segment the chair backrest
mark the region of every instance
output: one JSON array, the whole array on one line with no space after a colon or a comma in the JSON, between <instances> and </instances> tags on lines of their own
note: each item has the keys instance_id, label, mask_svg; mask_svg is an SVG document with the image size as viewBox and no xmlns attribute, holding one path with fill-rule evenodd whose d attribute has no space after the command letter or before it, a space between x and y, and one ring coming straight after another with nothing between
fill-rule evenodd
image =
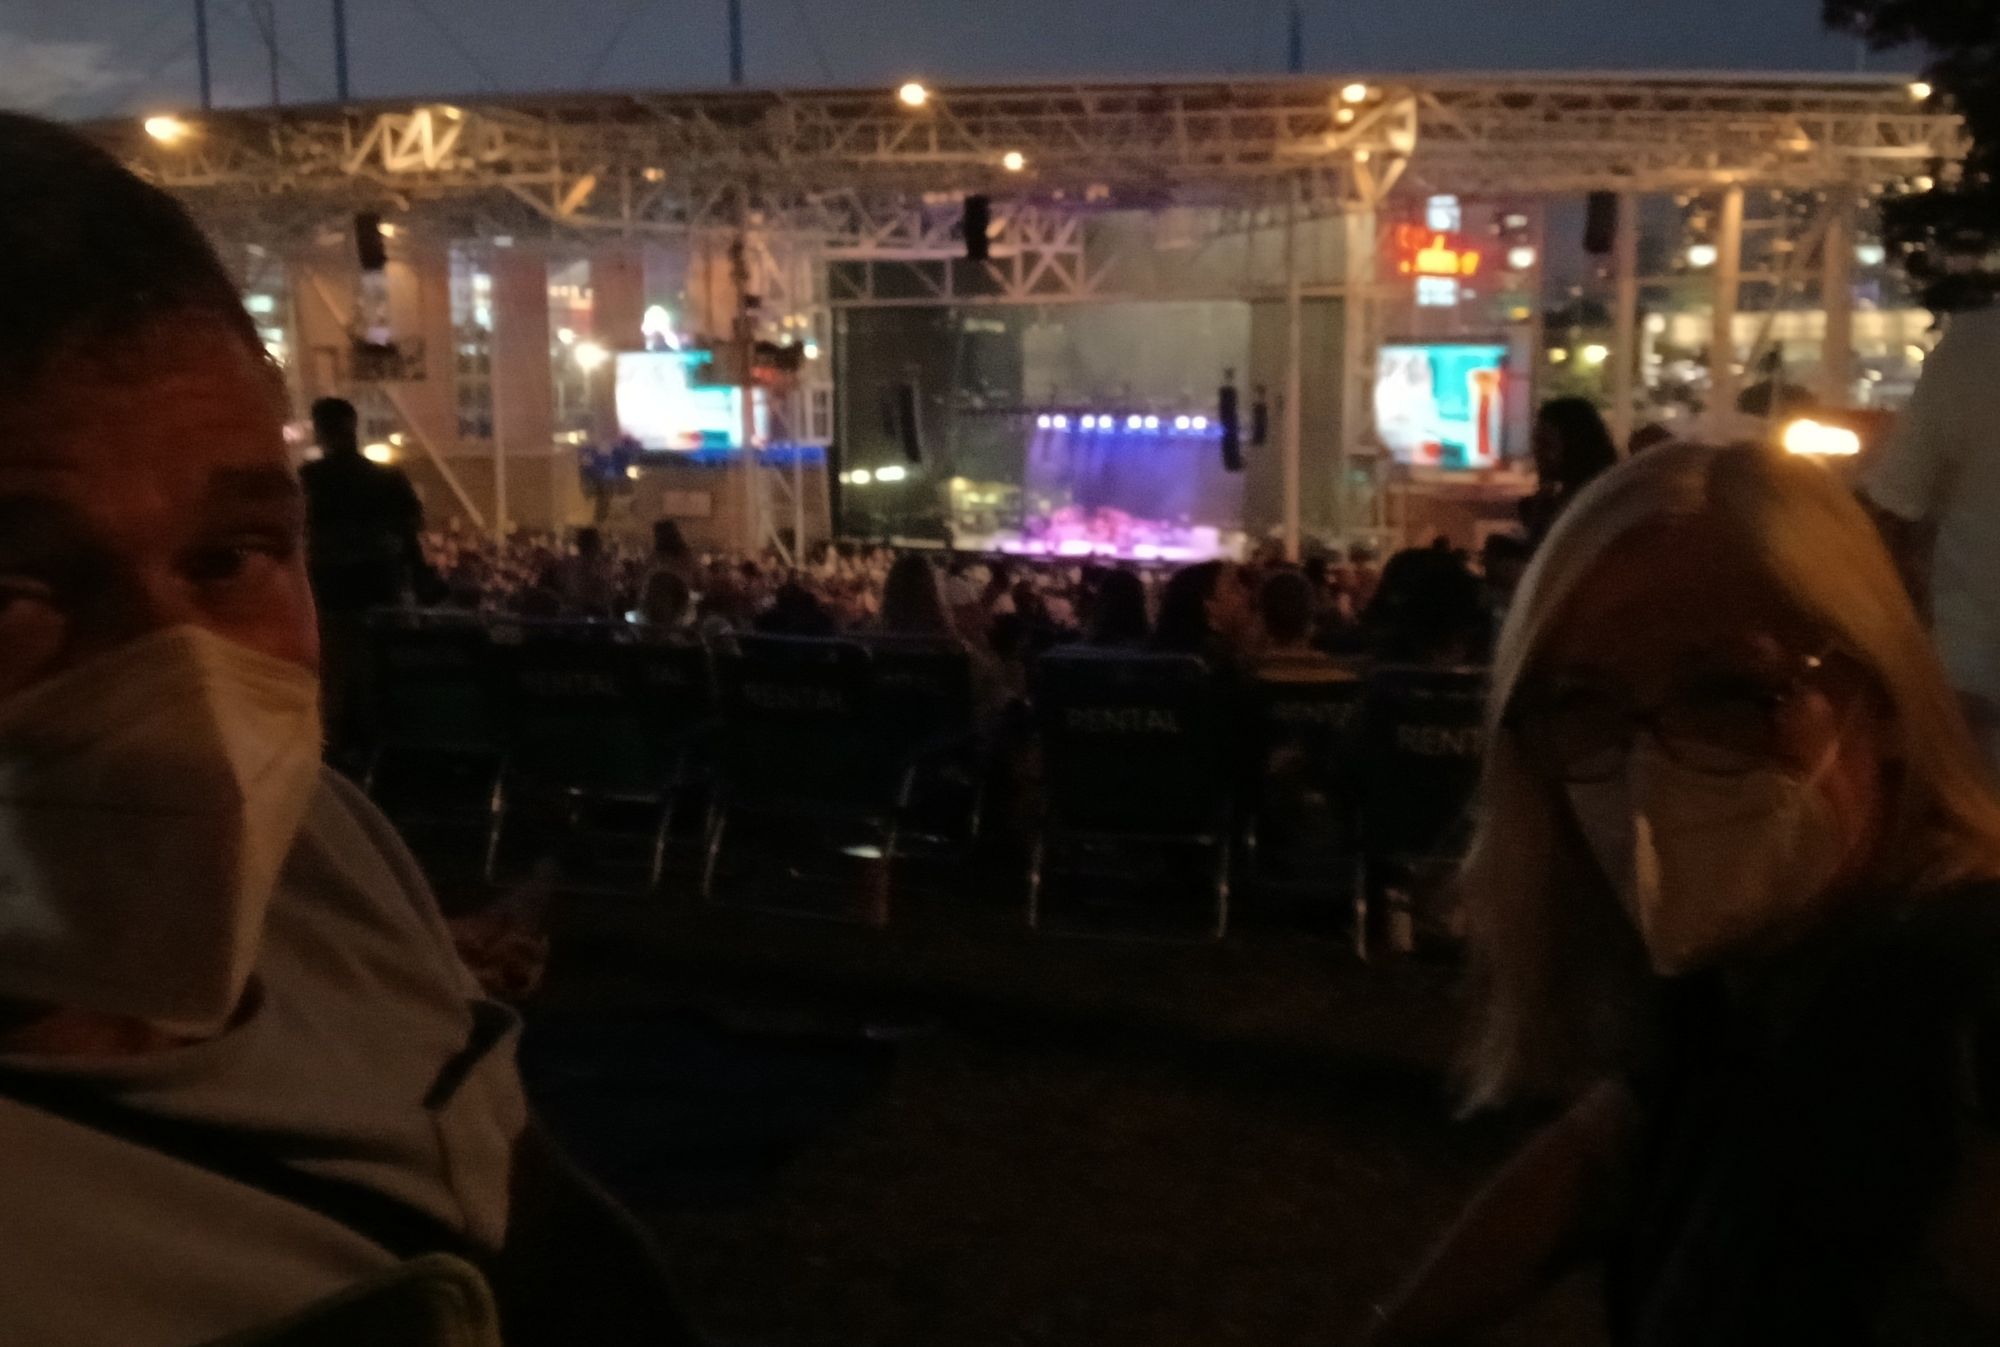
<instances>
[{"instance_id":1,"label":"chair backrest","mask_svg":"<svg viewBox=\"0 0 2000 1347\"><path fill-rule=\"evenodd\" d=\"M1078 831L1147 835L1212 834L1224 825L1232 795L1227 705L1211 669L1195 657L1062 649L1041 658L1035 668L1033 696L1043 742L1045 803L1056 825Z\"/></svg>"},{"instance_id":2,"label":"chair backrest","mask_svg":"<svg viewBox=\"0 0 2000 1347\"><path fill-rule=\"evenodd\" d=\"M950 736L968 733L974 728L976 716L973 673L970 653L960 641L924 638L876 638L870 640L874 713L881 735L910 750Z\"/></svg>"},{"instance_id":3,"label":"chair backrest","mask_svg":"<svg viewBox=\"0 0 2000 1347\"><path fill-rule=\"evenodd\" d=\"M612 628L594 623L520 623L517 639L502 647L511 746L510 765L516 772L550 785L575 789L647 792L661 788L672 771L671 746L659 731L645 679L645 647L615 640Z\"/></svg>"},{"instance_id":4,"label":"chair backrest","mask_svg":"<svg viewBox=\"0 0 2000 1347\"><path fill-rule=\"evenodd\" d=\"M1275 677L1260 676L1248 689L1248 716L1256 759L1252 767L1262 775L1278 757L1295 762L1316 786L1329 789L1353 787L1355 742L1368 683L1337 668L1324 667L1312 678L1290 669Z\"/></svg>"},{"instance_id":5,"label":"chair backrest","mask_svg":"<svg viewBox=\"0 0 2000 1347\"><path fill-rule=\"evenodd\" d=\"M871 656L865 647L850 640L759 636L739 637L734 651L717 654L717 670L724 724L724 768L730 797L744 805L835 807L852 804L857 810L882 802L891 754L874 732Z\"/></svg>"},{"instance_id":6,"label":"chair backrest","mask_svg":"<svg viewBox=\"0 0 2000 1347\"><path fill-rule=\"evenodd\" d=\"M469 614L446 618L386 611L370 619L377 721L384 744L404 748L499 751L505 738L491 642L487 630Z\"/></svg>"},{"instance_id":7,"label":"chair backrest","mask_svg":"<svg viewBox=\"0 0 2000 1347\"><path fill-rule=\"evenodd\" d=\"M1364 844L1375 854L1441 858L1457 856L1466 836L1467 817L1485 748L1483 725L1487 684L1483 670L1386 667L1376 670L1369 678L1364 711L1361 758Z\"/></svg>"}]
</instances>

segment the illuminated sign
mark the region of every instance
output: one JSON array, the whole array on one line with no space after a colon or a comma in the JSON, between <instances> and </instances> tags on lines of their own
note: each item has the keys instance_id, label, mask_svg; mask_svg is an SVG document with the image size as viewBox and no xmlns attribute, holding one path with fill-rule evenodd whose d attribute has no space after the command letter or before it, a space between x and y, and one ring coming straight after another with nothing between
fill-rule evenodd
<instances>
[{"instance_id":1,"label":"illuminated sign","mask_svg":"<svg viewBox=\"0 0 2000 1347\"><path fill-rule=\"evenodd\" d=\"M1397 226L1394 232L1392 252L1399 276L1469 278L1478 274L1482 265L1482 254L1475 248L1468 246L1455 233L1406 224Z\"/></svg>"}]
</instances>

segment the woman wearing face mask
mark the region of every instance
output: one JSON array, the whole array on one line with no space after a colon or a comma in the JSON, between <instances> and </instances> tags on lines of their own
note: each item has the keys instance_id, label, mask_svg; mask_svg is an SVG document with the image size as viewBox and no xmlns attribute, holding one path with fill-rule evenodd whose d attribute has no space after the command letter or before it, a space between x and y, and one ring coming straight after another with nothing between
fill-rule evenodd
<instances>
[{"instance_id":1,"label":"woman wearing face mask","mask_svg":"<svg viewBox=\"0 0 2000 1347\"><path fill-rule=\"evenodd\" d=\"M1888 558L1857 504L1818 466L1753 448L1659 447L1608 475L1565 512L1524 581L1500 642L1478 837L1463 876L1483 1004L1468 1069L1472 1105L1556 1092L1575 1102L1494 1181L1411 1288L1377 1315L1372 1342L1429 1343L1499 1320L1557 1273L1587 1259L1602 1265L1613 1342L1638 1347L2000 1342L2000 853L2000 813L1956 707Z\"/></svg>"}]
</instances>

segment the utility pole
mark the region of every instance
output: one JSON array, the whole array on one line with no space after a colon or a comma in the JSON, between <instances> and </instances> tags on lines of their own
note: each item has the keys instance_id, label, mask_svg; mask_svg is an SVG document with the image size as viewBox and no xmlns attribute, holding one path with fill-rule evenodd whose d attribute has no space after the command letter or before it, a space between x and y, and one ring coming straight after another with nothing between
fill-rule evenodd
<instances>
[{"instance_id":1,"label":"utility pole","mask_svg":"<svg viewBox=\"0 0 2000 1347\"><path fill-rule=\"evenodd\" d=\"M331 0L336 90L337 101L344 105L350 101L351 95L348 54L348 31L345 0Z\"/></svg>"},{"instance_id":2,"label":"utility pole","mask_svg":"<svg viewBox=\"0 0 2000 1347\"><path fill-rule=\"evenodd\" d=\"M1301 0L1292 0L1289 12L1288 43L1288 71L1293 74L1302 74L1304 70L1304 21Z\"/></svg>"},{"instance_id":3,"label":"utility pole","mask_svg":"<svg viewBox=\"0 0 2000 1347\"><path fill-rule=\"evenodd\" d=\"M741 87L745 81L744 37L742 0L728 0L729 74L731 87Z\"/></svg>"},{"instance_id":4,"label":"utility pole","mask_svg":"<svg viewBox=\"0 0 2000 1347\"><path fill-rule=\"evenodd\" d=\"M212 109L212 88L206 0L193 0L200 106L205 111Z\"/></svg>"}]
</instances>

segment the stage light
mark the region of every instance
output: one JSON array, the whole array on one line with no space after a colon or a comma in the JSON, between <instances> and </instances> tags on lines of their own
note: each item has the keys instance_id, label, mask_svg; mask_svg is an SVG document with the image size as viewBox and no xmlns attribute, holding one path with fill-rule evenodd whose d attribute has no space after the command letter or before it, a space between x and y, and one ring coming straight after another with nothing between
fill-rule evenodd
<instances>
[{"instance_id":1,"label":"stage light","mask_svg":"<svg viewBox=\"0 0 2000 1347\"><path fill-rule=\"evenodd\" d=\"M1206 431L1209 427L1209 419L1204 416L1196 416L1192 418L1191 426L1194 431Z\"/></svg>"},{"instance_id":2,"label":"stage light","mask_svg":"<svg viewBox=\"0 0 2000 1347\"><path fill-rule=\"evenodd\" d=\"M362 454L369 462L385 465L394 463L396 455L393 446L385 442L372 442L363 447Z\"/></svg>"},{"instance_id":3,"label":"stage light","mask_svg":"<svg viewBox=\"0 0 2000 1347\"><path fill-rule=\"evenodd\" d=\"M891 464L875 471L875 480L882 483L896 483L904 480L907 475L907 469L900 465Z\"/></svg>"},{"instance_id":4,"label":"stage light","mask_svg":"<svg viewBox=\"0 0 2000 1347\"><path fill-rule=\"evenodd\" d=\"M1154 415L1149 415L1144 418L1144 429L1151 431L1157 431L1160 427L1160 419Z\"/></svg>"},{"instance_id":5,"label":"stage light","mask_svg":"<svg viewBox=\"0 0 2000 1347\"><path fill-rule=\"evenodd\" d=\"M1913 100L1920 102L1929 100L1934 92L1933 87L1928 81L1912 81L1908 86L1908 93Z\"/></svg>"},{"instance_id":6,"label":"stage light","mask_svg":"<svg viewBox=\"0 0 2000 1347\"><path fill-rule=\"evenodd\" d=\"M392 222L382 222L378 227L378 232L382 237L392 239L399 235L399 227Z\"/></svg>"},{"instance_id":7,"label":"stage light","mask_svg":"<svg viewBox=\"0 0 2000 1347\"><path fill-rule=\"evenodd\" d=\"M1082 419L1081 424L1081 428L1085 430L1095 430L1097 427L1097 417L1093 415L1085 415Z\"/></svg>"},{"instance_id":8,"label":"stage light","mask_svg":"<svg viewBox=\"0 0 2000 1347\"><path fill-rule=\"evenodd\" d=\"M1127 417L1126 422L1126 429L1136 431L1142 427L1144 419L1141 415L1133 414Z\"/></svg>"},{"instance_id":9,"label":"stage light","mask_svg":"<svg viewBox=\"0 0 2000 1347\"><path fill-rule=\"evenodd\" d=\"M1191 418L1185 415L1175 417L1174 428L1178 431L1184 432L1190 430L1192 423Z\"/></svg>"},{"instance_id":10,"label":"stage light","mask_svg":"<svg viewBox=\"0 0 2000 1347\"><path fill-rule=\"evenodd\" d=\"M1857 245L1855 251L1856 262L1865 267L1874 267L1883 265L1887 256L1885 246L1878 242L1864 242Z\"/></svg>"},{"instance_id":11,"label":"stage light","mask_svg":"<svg viewBox=\"0 0 2000 1347\"><path fill-rule=\"evenodd\" d=\"M1054 428L1060 430L1067 430L1069 426L1069 420L1067 416L1063 414L1058 414L1053 417Z\"/></svg>"},{"instance_id":12,"label":"stage light","mask_svg":"<svg viewBox=\"0 0 2000 1347\"><path fill-rule=\"evenodd\" d=\"M1561 347L1554 347L1549 350L1548 359L1551 364L1561 364L1566 362L1569 357L1568 349Z\"/></svg>"},{"instance_id":13,"label":"stage light","mask_svg":"<svg viewBox=\"0 0 2000 1347\"><path fill-rule=\"evenodd\" d=\"M1536 248L1529 245L1516 245L1507 251L1507 264L1514 271L1527 271L1535 265L1538 256Z\"/></svg>"},{"instance_id":14,"label":"stage light","mask_svg":"<svg viewBox=\"0 0 2000 1347\"><path fill-rule=\"evenodd\" d=\"M1860 437L1855 431L1843 427L1824 424L1809 418L1801 418L1788 424L1782 434L1782 445L1787 452L1794 455L1812 457L1854 457L1862 451Z\"/></svg>"},{"instance_id":15,"label":"stage light","mask_svg":"<svg viewBox=\"0 0 2000 1347\"><path fill-rule=\"evenodd\" d=\"M1593 343L1582 347L1581 358L1584 363L1591 365L1602 365L1608 358L1610 353L1608 346L1598 343Z\"/></svg>"},{"instance_id":16,"label":"stage light","mask_svg":"<svg viewBox=\"0 0 2000 1347\"><path fill-rule=\"evenodd\" d=\"M863 486L870 484L873 479L873 475L868 469L857 469L848 474L848 479L852 485Z\"/></svg>"},{"instance_id":17,"label":"stage light","mask_svg":"<svg viewBox=\"0 0 2000 1347\"><path fill-rule=\"evenodd\" d=\"M625 474L628 480L636 481L640 479L641 475L641 468L637 465L631 465L626 468Z\"/></svg>"},{"instance_id":18,"label":"stage light","mask_svg":"<svg viewBox=\"0 0 2000 1347\"><path fill-rule=\"evenodd\" d=\"M922 108L929 102L930 92L921 82L911 81L903 84L898 91L898 98L903 105L912 108Z\"/></svg>"},{"instance_id":19,"label":"stage light","mask_svg":"<svg viewBox=\"0 0 2000 1347\"><path fill-rule=\"evenodd\" d=\"M807 341L803 346L803 356L808 361L820 359L821 349L818 343L813 341Z\"/></svg>"},{"instance_id":20,"label":"stage light","mask_svg":"<svg viewBox=\"0 0 2000 1347\"><path fill-rule=\"evenodd\" d=\"M1714 266L1719 256L1718 247L1709 243L1697 243L1688 247L1685 254L1688 265L1697 269L1703 269Z\"/></svg>"},{"instance_id":21,"label":"stage light","mask_svg":"<svg viewBox=\"0 0 2000 1347\"><path fill-rule=\"evenodd\" d=\"M1935 179L1929 174L1919 174L1912 181L1912 187L1918 193L1929 193L1935 186Z\"/></svg>"},{"instance_id":22,"label":"stage light","mask_svg":"<svg viewBox=\"0 0 2000 1347\"><path fill-rule=\"evenodd\" d=\"M573 356L579 368L586 373L593 372L604 365L610 358L610 353L602 344L592 341L581 341L573 347Z\"/></svg>"},{"instance_id":23,"label":"stage light","mask_svg":"<svg viewBox=\"0 0 2000 1347\"><path fill-rule=\"evenodd\" d=\"M1355 121L1357 115L1352 107L1341 107L1335 111L1335 119L1337 124L1345 126Z\"/></svg>"},{"instance_id":24,"label":"stage light","mask_svg":"<svg viewBox=\"0 0 2000 1347\"><path fill-rule=\"evenodd\" d=\"M174 145L187 138L192 132L192 126L182 118L168 114L160 114L145 118L142 124L145 131L151 138L164 145Z\"/></svg>"},{"instance_id":25,"label":"stage light","mask_svg":"<svg viewBox=\"0 0 2000 1347\"><path fill-rule=\"evenodd\" d=\"M1002 166L1006 171L1016 173L1023 171L1028 163L1022 151L1010 150L1002 157Z\"/></svg>"},{"instance_id":26,"label":"stage light","mask_svg":"<svg viewBox=\"0 0 2000 1347\"><path fill-rule=\"evenodd\" d=\"M1052 416L1048 414L1043 414L1037 417L1037 427L1044 430L1052 429L1054 426L1054 421Z\"/></svg>"},{"instance_id":27,"label":"stage light","mask_svg":"<svg viewBox=\"0 0 2000 1347\"><path fill-rule=\"evenodd\" d=\"M1339 93L1342 101L1349 104L1359 104L1367 101L1370 95L1370 89L1366 84L1358 82L1346 84Z\"/></svg>"},{"instance_id":28,"label":"stage light","mask_svg":"<svg viewBox=\"0 0 2000 1347\"><path fill-rule=\"evenodd\" d=\"M573 345L576 340L576 334L573 329L566 327L557 329L556 336L559 343L566 346Z\"/></svg>"}]
</instances>

